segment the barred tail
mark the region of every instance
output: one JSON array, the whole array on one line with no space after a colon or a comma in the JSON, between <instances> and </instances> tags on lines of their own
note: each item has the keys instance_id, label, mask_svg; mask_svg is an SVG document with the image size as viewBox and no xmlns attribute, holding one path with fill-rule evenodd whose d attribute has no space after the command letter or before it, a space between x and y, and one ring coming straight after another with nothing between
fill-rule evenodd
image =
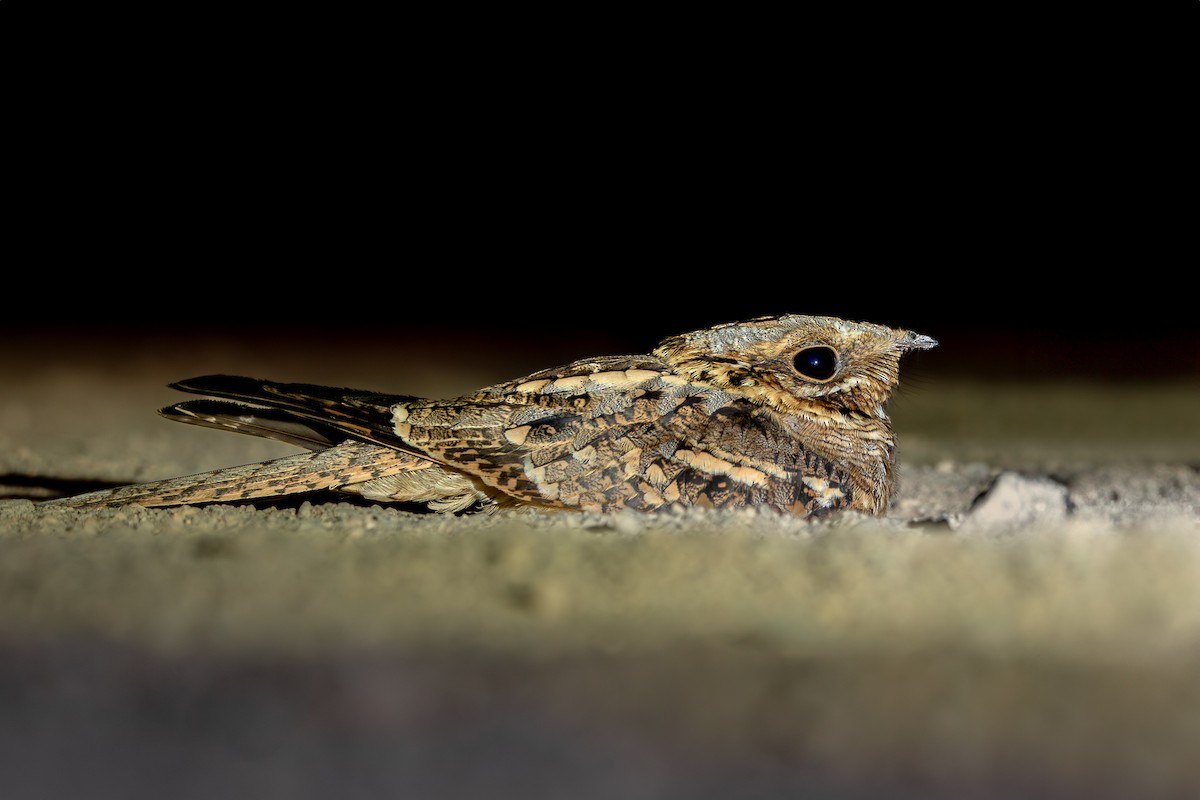
<instances>
[{"instance_id":1,"label":"barred tail","mask_svg":"<svg viewBox=\"0 0 1200 800\"><path fill-rule=\"evenodd\" d=\"M205 503L223 503L268 498L327 489L335 489L412 469L416 463L414 457L368 443L348 442L328 449L306 452L271 460L175 478L127 486L47 501L43 504L75 508L91 508L133 505L147 507L164 507Z\"/></svg>"}]
</instances>

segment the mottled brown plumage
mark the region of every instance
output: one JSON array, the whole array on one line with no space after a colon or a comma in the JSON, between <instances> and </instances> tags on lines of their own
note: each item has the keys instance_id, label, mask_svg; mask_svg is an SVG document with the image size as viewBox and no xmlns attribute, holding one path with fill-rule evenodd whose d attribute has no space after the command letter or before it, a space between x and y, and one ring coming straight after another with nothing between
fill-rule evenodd
<instances>
[{"instance_id":1,"label":"mottled brown plumage","mask_svg":"<svg viewBox=\"0 0 1200 800\"><path fill-rule=\"evenodd\" d=\"M648 355L599 357L532 374L455 399L437 400L219 375L182 381L173 388L217 398L182 402L161 411L167 418L278 439L311 450L271 461L52 501L74 507L124 505L162 506L257 499L332 488L382 502L410 502L449 512L514 505L599 511L661 511L697 506L732 508L760 505L799 515L819 515L840 507L878 514L892 496L894 437L886 409L904 352L936 346L932 338L901 330L827 317L788 315L727 324L668 338Z\"/></svg>"}]
</instances>

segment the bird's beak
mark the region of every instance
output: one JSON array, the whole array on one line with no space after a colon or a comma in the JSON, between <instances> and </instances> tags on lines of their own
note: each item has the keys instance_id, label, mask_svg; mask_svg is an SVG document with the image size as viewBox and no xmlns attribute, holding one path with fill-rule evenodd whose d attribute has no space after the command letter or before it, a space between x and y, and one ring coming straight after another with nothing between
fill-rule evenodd
<instances>
[{"instance_id":1,"label":"bird's beak","mask_svg":"<svg viewBox=\"0 0 1200 800\"><path fill-rule=\"evenodd\" d=\"M929 349L938 346L938 342L929 336L918 334L910 331L898 342L904 350Z\"/></svg>"}]
</instances>

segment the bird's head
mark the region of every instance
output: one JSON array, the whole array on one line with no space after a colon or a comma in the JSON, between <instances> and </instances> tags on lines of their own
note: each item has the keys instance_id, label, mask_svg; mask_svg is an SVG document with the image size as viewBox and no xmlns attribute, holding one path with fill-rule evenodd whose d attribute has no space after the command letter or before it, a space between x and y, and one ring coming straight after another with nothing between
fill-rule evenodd
<instances>
[{"instance_id":1,"label":"bird's head","mask_svg":"<svg viewBox=\"0 0 1200 800\"><path fill-rule=\"evenodd\" d=\"M784 315L731 323L664 339L653 352L687 380L716 387L787 414L811 407L816 403L885 418L884 407L898 381L900 357L910 350L934 348L937 343L932 337L869 323L851 322L832 317Z\"/></svg>"}]
</instances>

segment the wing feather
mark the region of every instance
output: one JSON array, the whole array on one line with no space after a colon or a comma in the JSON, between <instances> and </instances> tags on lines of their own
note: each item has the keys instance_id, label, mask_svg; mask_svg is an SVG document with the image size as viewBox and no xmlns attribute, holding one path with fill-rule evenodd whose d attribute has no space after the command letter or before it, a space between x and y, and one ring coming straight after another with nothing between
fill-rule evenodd
<instances>
[{"instance_id":1,"label":"wing feather","mask_svg":"<svg viewBox=\"0 0 1200 800\"><path fill-rule=\"evenodd\" d=\"M159 414L168 419L198 426L238 432L279 441L309 449L320 449L332 446L346 438L345 433L334 428L300 418L287 411L241 403L213 400L195 400L178 403L160 410Z\"/></svg>"}]
</instances>

